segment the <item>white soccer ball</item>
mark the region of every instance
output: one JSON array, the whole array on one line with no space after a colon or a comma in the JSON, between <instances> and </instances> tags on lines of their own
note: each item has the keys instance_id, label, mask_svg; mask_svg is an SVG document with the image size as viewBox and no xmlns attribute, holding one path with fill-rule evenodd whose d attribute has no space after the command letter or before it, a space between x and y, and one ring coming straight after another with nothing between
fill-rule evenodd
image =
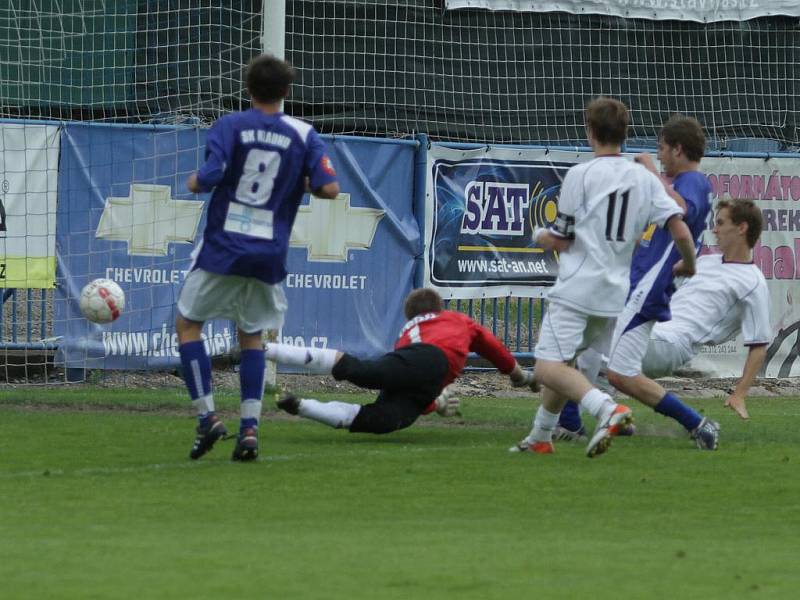
<instances>
[{"instance_id":1,"label":"white soccer ball","mask_svg":"<svg viewBox=\"0 0 800 600\"><path fill-rule=\"evenodd\" d=\"M79 302L81 312L86 319L95 323L109 323L117 319L125 308L125 296L123 291L117 283L109 279L95 279L89 283L82 289Z\"/></svg>"}]
</instances>

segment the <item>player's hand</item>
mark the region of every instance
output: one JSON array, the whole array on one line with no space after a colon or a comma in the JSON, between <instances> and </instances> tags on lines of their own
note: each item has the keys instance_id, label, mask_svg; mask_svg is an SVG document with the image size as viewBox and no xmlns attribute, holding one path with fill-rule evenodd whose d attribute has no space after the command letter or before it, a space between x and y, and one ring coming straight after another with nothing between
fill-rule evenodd
<instances>
[{"instance_id":1,"label":"player's hand","mask_svg":"<svg viewBox=\"0 0 800 600\"><path fill-rule=\"evenodd\" d=\"M193 193L200 193L201 191L196 172L195 171L187 180L186 185L188 190Z\"/></svg>"},{"instance_id":2,"label":"player's hand","mask_svg":"<svg viewBox=\"0 0 800 600\"><path fill-rule=\"evenodd\" d=\"M644 152L636 155L635 154L634 161L640 164L653 173L659 175L657 168L651 154L646 152Z\"/></svg>"},{"instance_id":3,"label":"player's hand","mask_svg":"<svg viewBox=\"0 0 800 600\"><path fill-rule=\"evenodd\" d=\"M690 277L696 274L695 268L687 268L682 259L675 263L672 270L674 276L679 277Z\"/></svg>"},{"instance_id":4,"label":"player's hand","mask_svg":"<svg viewBox=\"0 0 800 600\"><path fill-rule=\"evenodd\" d=\"M732 393L725 401L725 407L730 408L744 420L749 420L749 414L746 407L745 398Z\"/></svg>"}]
</instances>

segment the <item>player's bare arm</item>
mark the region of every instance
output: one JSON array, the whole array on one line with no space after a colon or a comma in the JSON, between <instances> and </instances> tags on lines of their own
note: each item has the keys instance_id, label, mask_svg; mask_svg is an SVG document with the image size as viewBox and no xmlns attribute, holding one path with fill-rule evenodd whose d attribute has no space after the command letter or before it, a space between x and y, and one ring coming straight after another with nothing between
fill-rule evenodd
<instances>
[{"instance_id":1,"label":"player's bare arm","mask_svg":"<svg viewBox=\"0 0 800 600\"><path fill-rule=\"evenodd\" d=\"M766 357L767 345L750 346L741 377L734 390L725 401L725 406L732 409L735 412L743 419L749 419L749 414L746 407L746 396L763 364Z\"/></svg>"},{"instance_id":2,"label":"player's bare arm","mask_svg":"<svg viewBox=\"0 0 800 600\"><path fill-rule=\"evenodd\" d=\"M651 154L645 152L638 154L634 157L635 161L643 166L659 178L666 192L681 208L685 214L687 210L687 205L683 197L674 190L669 179L663 176L657 169Z\"/></svg>"},{"instance_id":3,"label":"player's bare arm","mask_svg":"<svg viewBox=\"0 0 800 600\"><path fill-rule=\"evenodd\" d=\"M677 276L689 277L695 275L696 267L695 255L696 251L692 234L688 227L681 218L675 216L669 219L667 226L678 250L681 256L681 260L676 263L673 268L673 274Z\"/></svg>"}]
</instances>

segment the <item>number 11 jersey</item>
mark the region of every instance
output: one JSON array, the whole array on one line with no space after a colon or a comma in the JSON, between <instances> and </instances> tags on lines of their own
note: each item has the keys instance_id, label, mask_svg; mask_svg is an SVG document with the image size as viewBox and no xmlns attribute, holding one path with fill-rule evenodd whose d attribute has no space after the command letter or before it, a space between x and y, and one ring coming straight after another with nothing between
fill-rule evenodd
<instances>
[{"instance_id":1,"label":"number 11 jersey","mask_svg":"<svg viewBox=\"0 0 800 600\"><path fill-rule=\"evenodd\" d=\"M336 175L323 143L311 125L282 113L268 114L256 109L221 116L209 130L206 143L205 162L198 171L198 182L203 191L214 190L208 208L206 226L201 243L195 250L192 269L198 268L214 273L257 278L269 284L281 282L286 276L285 264L292 227L305 190L304 178L309 177L311 190L336 181Z\"/></svg>"},{"instance_id":2,"label":"number 11 jersey","mask_svg":"<svg viewBox=\"0 0 800 600\"><path fill-rule=\"evenodd\" d=\"M553 230L555 234L572 240L570 247L560 254L559 272L555 283L548 297L551 301L563 303L585 314L613 318L623 309L627 297L632 253L639 238L648 224L653 223L662 228L673 215L682 215L682 210L674 200L668 196L660 180L641 165L620 155L598 157L570 168L563 181L558 202L558 214Z\"/></svg>"}]
</instances>

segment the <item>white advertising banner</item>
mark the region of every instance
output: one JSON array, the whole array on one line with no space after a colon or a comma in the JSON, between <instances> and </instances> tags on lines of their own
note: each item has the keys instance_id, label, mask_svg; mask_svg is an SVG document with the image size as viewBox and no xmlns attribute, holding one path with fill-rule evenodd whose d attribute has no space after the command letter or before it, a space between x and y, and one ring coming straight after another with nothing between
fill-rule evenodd
<instances>
[{"instance_id":1,"label":"white advertising banner","mask_svg":"<svg viewBox=\"0 0 800 600\"><path fill-rule=\"evenodd\" d=\"M536 12L566 12L574 14L594 14L630 18L640 18L654 20L681 20L701 22L732 21L741 21L759 17L780 15L793 16L800 16L800 3L795 0L545 0L446 0L447 9L477 8L495 11Z\"/></svg>"},{"instance_id":2,"label":"white advertising banner","mask_svg":"<svg viewBox=\"0 0 800 600\"><path fill-rule=\"evenodd\" d=\"M51 125L0 123L0 288L52 288L55 284L55 248L57 191L59 160L59 127Z\"/></svg>"},{"instance_id":3,"label":"white advertising banner","mask_svg":"<svg viewBox=\"0 0 800 600\"><path fill-rule=\"evenodd\" d=\"M800 361L796 361L800 344L800 159L786 158L768 158L705 157L701 164L702 171L707 174L712 185L715 199L752 198L762 210L764 228L760 241L754 249L754 260L765 276L770 292L770 308L774 342L769 345L764 372L765 377L781 377L800 376ZM689 366L717 377L739 377L747 351L740 338L725 344L707 347ZM707 229L704 240L713 252L715 242L713 234Z\"/></svg>"}]
</instances>

